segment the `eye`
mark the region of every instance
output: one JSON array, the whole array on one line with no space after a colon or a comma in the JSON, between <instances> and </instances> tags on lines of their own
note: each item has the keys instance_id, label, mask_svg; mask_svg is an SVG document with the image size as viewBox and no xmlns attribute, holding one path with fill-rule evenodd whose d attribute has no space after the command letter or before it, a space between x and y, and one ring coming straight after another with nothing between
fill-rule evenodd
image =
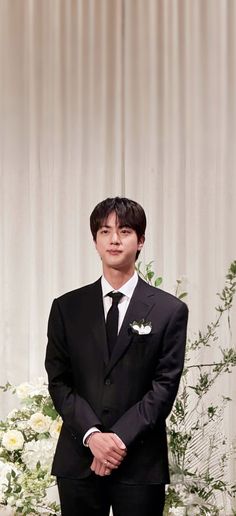
<instances>
[{"instance_id":1,"label":"eye","mask_svg":"<svg viewBox=\"0 0 236 516\"><path fill-rule=\"evenodd\" d=\"M102 234L107 234L108 233L108 229L101 229L100 232Z\"/></svg>"},{"instance_id":2,"label":"eye","mask_svg":"<svg viewBox=\"0 0 236 516\"><path fill-rule=\"evenodd\" d=\"M128 228L123 228L121 231L122 234L127 234L131 233L131 230Z\"/></svg>"}]
</instances>

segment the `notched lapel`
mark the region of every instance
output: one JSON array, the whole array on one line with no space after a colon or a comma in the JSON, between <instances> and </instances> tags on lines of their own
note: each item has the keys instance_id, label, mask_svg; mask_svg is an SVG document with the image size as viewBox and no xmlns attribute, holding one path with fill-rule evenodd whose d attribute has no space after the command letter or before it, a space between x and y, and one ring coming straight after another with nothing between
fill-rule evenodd
<instances>
[{"instance_id":1,"label":"notched lapel","mask_svg":"<svg viewBox=\"0 0 236 516\"><path fill-rule=\"evenodd\" d=\"M105 373L106 377L110 372L111 370L123 355L133 339L134 335L130 329L130 324L134 321L139 321L142 319L147 319L148 315L154 305L153 296L149 285L139 278L139 280L129 305L126 313L118 336L117 341L112 354L106 368Z\"/></svg>"},{"instance_id":2,"label":"notched lapel","mask_svg":"<svg viewBox=\"0 0 236 516\"><path fill-rule=\"evenodd\" d=\"M94 286L94 290L93 294L90 298L90 304L89 308L90 318L90 322L93 334L97 345L99 349L103 354L103 358L106 365L109 360L109 356L107 343L105 322L103 301L102 296L101 280L97 281Z\"/></svg>"}]
</instances>

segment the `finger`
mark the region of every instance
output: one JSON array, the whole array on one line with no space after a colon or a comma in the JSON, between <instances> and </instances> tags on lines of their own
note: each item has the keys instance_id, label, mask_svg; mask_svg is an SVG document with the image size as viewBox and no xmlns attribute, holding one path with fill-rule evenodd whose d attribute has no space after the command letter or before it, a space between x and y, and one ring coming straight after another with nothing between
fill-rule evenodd
<instances>
[{"instance_id":1,"label":"finger","mask_svg":"<svg viewBox=\"0 0 236 516\"><path fill-rule=\"evenodd\" d=\"M117 434L113 434L112 438L113 438L120 449L125 450L126 450L126 446L122 440L121 440Z\"/></svg>"},{"instance_id":2,"label":"finger","mask_svg":"<svg viewBox=\"0 0 236 516\"><path fill-rule=\"evenodd\" d=\"M104 460L104 464L106 468L113 469L117 469L121 461L118 461L111 458L108 459L110 460Z\"/></svg>"},{"instance_id":3,"label":"finger","mask_svg":"<svg viewBox=\"0 0 236 516\"><path fill-rule=\"evenodd\" d=\"M92 463L90 467L91 469L96 475L101 476L109 475L111 472L111 470L108 465L108 461L106 461L107 463L106 465L102 462L95 458L94 458Z\"/></svg>"},{"instance_id":4,"label":"finger","mask_svg":"<svg viewBox=\"0 0 236 516\"><path fill-rule=\"evenodd\" d=\"M115 458L124 457L127 453L127 451L125 449L121 449L116 446L111 446L107 451L107 457L112 456Z\"/></svg>"},{"instance_id":5,"label":"finger","mask_svg":"<svg viewBox=\"0 0 236 516\"><path fill-rule=\"evenodd\" d=\"M121 451L115 450L109 450L109 454L108 452L107 455L106 455L110 461L115 463L116 460L119 465L121 461L122 461L127 454L128 453L124 450L119 450Z\"/></svg>"},{"instance_id":6,"label":"finger","mask_svg":"<svg viewBox=\"0 0 236 516\"><path fill-rule=\"evenodd\" d=\"M111 456L114 458L118 458L117 459L125 457L127 453L127 450L125 449L118 448L116 444L115 446L111 447L107 455L108 457Z\"/></svg>"},{"instance_id":7,"label":"finger","mask_svg":"<svg viewBox=\"0 0 236 516\"><path fill-rule=\"evenodd\" d=\"M96 462L96 466L94 472L97 475L103 476L104 474L105 467L98 461Z\"/></svg>"},{"instance_id":8,"label":"finger","mask_svg":"<svg viewBox=\"0 0 236 516\"><path fill-rule=\"evenodd\" d=\"M101 467L97 469L97 473L95 474L98 474L100 476L106 476L111 474L111 472L110 468L106 467L103 465L101 465Z\"/></svg>"},{"instance_id":9,"label":"finger","mask_svg":"<svg viewBox=\"0 0 236 516\"><path fill-rule=\"evenodd\" d=\"M90 467L90 468L93 472L95 469L95 459L93 459L93 461Z\"/></svg>"}]
</instances>

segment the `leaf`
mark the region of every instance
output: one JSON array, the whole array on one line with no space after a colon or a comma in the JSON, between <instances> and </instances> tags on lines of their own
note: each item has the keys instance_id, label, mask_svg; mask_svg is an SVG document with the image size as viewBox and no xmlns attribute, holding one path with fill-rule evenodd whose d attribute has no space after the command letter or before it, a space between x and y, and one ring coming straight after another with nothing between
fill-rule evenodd
<instances>
[{"instance_id":1,"label":"leaf","mask_svg":"<svg viewBox=\"0 0 236 516\"><path fill-rule=\"evenodd\" d=\"M162 278L163 277L157 277L155 280L154 285L155 287L159 287L160 284L161 286L162 280L163 282Z\"/></svg>"},{"instance_id":2,"label":"leaf","mask_svg":"<svg viewBox=\"0 0 236 516\"><path fill-rule=\"evenodd\" d=\"M43 414L50 417L54 420L58 417L58 414L56 410L53 406L54 405L45 405L42 410Z\"/></svg>"},{"instance_id":3,"label":"leaf","mask_svg":"<svg viewBox=\"0 0 236 516\"><path fill-rule=\"evenodd\" d=\"M154 275L154 272L152 271L148 271L147 273L147 277L149 281L151 281Z\"/></svg>"},{"instance_id":4,"label":"leaf","mask_svg":"<svg viewBox=\"0 0 236 516\"><path fill-rule=\"evenodd\" d=\"M187 296L188 295L187 292L182 292L184 293L181 293L178 297L180 300Z\"/></svg>"}]
</instances>

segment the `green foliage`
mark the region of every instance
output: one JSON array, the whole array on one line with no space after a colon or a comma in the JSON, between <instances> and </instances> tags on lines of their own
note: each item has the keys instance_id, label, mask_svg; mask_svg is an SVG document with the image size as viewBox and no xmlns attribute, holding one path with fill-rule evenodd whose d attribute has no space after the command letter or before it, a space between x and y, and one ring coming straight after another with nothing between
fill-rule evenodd
<instances>
[{"instance_id":1,"label":"green foliage","mask_svg":"<svg viewBox=\"0 0 236 516\"><path fill-rule=\"evenodd\" d=\"M145 280L148 283L156 287L159 287L162 283L162 277L155 276L155 272L152 269L152 267L153 261L150 261L149 263L144 266L145 267L144 272L141 267L142 266L142 262L138 262L138 263L136 266L136 270L141 278Z\"/></svg>"},{"instance_id":2,"label":"green foliage","mask_svg":"<svg viewBox=\"0 0 236 516\"><path fill-rule=\"evenodd\" d=\"M217 295L221 302L215 307L216 316L214 320L208 324L205 331L199 331L197 337L193 341L188 337L186 352L185 365L178 394L167 423L168 430L169 453L171 477L171 483L167 491L165 515L174 514L174 508L183 508L184 515L218 515L220 511L218 493L222 493L229 501L236 494L236 485L227 480L227 467L232 453L225 437L221 432L222 423L226 406L232 400L227 396L221 395L217 403L213 403L210 396L214 396L214 388L222 375L231 373L236 364L236 350L232 347L222 347L219 342L221 325L225 322L224 314L227 318L229 335L231 336L231 330L230 317L236 291L236 261L232 261L226 276L225 287ZM138 273L150 284L155 285L155 274L152 270L152 261L145 266L144 272L141 271L141 263L138 264ZM208 362L199 362L199 353L205 348L214 348L212 356L216 356L216 348L219 359ZM180 299L186 298L187 292L181 292L181 280L177 280L175 295Z\"/></svg>"}]
</instances>

